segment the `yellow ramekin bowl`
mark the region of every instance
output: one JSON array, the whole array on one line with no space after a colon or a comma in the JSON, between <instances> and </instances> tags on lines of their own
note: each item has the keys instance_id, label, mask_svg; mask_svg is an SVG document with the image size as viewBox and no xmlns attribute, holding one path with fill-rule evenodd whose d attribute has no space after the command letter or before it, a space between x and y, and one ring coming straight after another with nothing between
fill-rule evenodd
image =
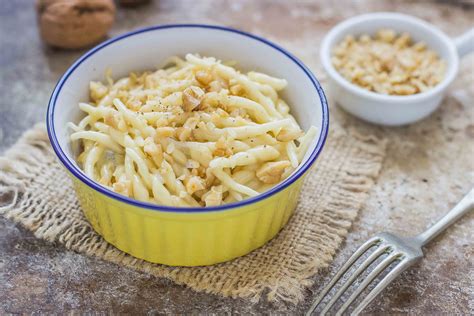
<instances>
[{"instance_id":1,"label":"yellow ramekin bowl","mask_svg":"<svg viewBox=\"0 0 474 316\"><path fill-rule=\"evenodd\" d=\"M186 24L149 27L108 40L89 51L75 62L60 79L52 94L47 111L47 129L53 149L71 176L77 195L86 217L96 231L106 240L119 249L133 256L152 262L175 266L190 266L209 265L230 260L248 253L264 244L275 236L288 221L295 209L304 176L315 161L322 149L327 135L329 122L327 101L320 84L304 64L284 49L262 38L237 30L219 26ZM87 177L75 162L77 151L69 140L70 132L67 128L67 122L77 122L82 115L77 103L88 100L89 81L102 80L107 69L111 69L114 77L124 76L133 71L140 71L163 65L167 58L174 55L182 56L187 53L199 53L205 56L213 56L223 60L236 60L238 69L259 71L288 80L288 85L283 94L299 124L306 130L312 125L318 127L318 132L300 166L292 175L270 190L255 197L239 202L215 207L199 208L185 208L164 206L142 202L122 196L100 185Z\"/></svg>"}]
</instances>

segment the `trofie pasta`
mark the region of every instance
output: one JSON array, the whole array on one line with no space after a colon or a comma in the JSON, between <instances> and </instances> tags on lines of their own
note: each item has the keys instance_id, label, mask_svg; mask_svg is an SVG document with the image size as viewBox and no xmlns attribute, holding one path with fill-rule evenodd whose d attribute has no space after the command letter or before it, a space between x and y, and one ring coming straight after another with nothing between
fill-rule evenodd
<instances>
[{"instance_id":1,"label":"trofie pasta","mask_svg":"<svg viewBox=\"0 0 474 316\"><path fill-rule=\"evenodd\" d=\"M184 60L178 57L171 57L167 67L154 72L132 73L127 77L114 82L108 73L106 83L90 82L90 103L79 103L79 108L87 114L78 124L68 123L72 130L71 141L80 143L80 153L76 160L87 176L104 186L120 194L142 201L171 206L214 206L242 200L262 193L285 179L297 168L316 133L314 125L305 134L290 113L290 108L277 94L288 85L286 80L272 77L262 73L250 72L245 75L214 58L188 54Z\"/></svg>"}]
</instances>

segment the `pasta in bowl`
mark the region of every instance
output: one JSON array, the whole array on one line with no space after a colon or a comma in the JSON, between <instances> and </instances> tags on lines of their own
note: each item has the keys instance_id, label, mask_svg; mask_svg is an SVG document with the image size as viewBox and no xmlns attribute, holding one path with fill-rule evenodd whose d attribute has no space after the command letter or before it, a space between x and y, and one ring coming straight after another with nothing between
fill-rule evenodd
<instances>
[{"instance_id":1,"label":"pasta in bowl","mask_svg":"<svg viewBox=\"0 0 474 316\"><path fill-rule=\"evenodd\" d=\"M295 210L304 177L323 149L329 125L327 102L321 87L312 73L290 53L265 39L233 29L206 25L167 25L152 27L125 34L102 43L81 57L64 74L53 91L47 111L47 128L52 147L71 178L83 213L93 229L115 247L135 257L153 262L175 266L191 266L215 264L244 255L268 242L284 227ZM237 61L233 64L220 61Z\"/></svg>"},{"instance_id":2,"label":"pasta in bowl","mask_svg":"<svg viewBox=\"0 0 474 316\"><path fill-rule=\"evenodd\" d=\"M71 141L81 140L83 150L77 159L87 176L118 193L141 201L173 206L214 206L238 201L259 195L288 177L299 165L316 131L313 125L305 135L290 112L290 108L278 93L287 86L287 81L257 72L241 73L233 67L224 64L212 57L201 57L188 53L184 60L178 57L171 58L169 67L152 72L132 73L116 82L109 76L106 84L93 81L89 84L91 103L79 103L79 108L87 114L78 124L68 123L72 130Z\"/></svg>"}]
</instances>

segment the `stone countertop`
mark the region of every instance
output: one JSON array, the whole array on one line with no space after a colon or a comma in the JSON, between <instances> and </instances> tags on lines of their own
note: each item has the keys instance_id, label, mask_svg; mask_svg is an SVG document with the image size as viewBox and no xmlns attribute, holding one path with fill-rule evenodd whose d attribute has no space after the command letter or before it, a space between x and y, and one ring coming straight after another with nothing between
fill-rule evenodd
<instances>
[{"instance_id":1,"label":"stone countertop","mask_svg":"<svg viewBox=\"0 0 474 316\"><path fill-rule=\"evenodd\" d=\"M452 207L474 184L474 104L462 105L449 97L448 101L430 117L409 127L381 128L363 123L347 115L332 104L332 118L349 127L377 134L389 140L388 153L381 176L331 267L320 275L324 282L319 282L309 291L307 300L296 306L277 305L262 301L257 304L195 292L170 282L71 252L38 239L20 227L0 217L0 313L94 312L167 314L171 313L302 314L310 303L310 292L316 293L358 245L377 232L386 230L408 235L416 234ZM472 26L474 19L474 6L465 1L349 1L329 3L325 1L216 1L191 1L155 0L152 4L136 9L119 9L112 36L145 25L178 22L202 22L224 24L266 36L288 48L305 61L324 82L317 55L321 36L333 25L344 18L368 11L399 11L419 16L436 24L450 35L455 35ZM60 76L83 51L70 52L52 49L43 45L38 37L35 12L30 0L4 1L0 4L0 153L12 145L22 133L36 122L43 120L49 95ZM367 314L474 314L473 258L474 247L472 239L474 217L471 213L426 248L426 258L395 281L363 312ZM467 58L461 64L466 79L474 87L474 58ZM455 82L452 91L463 87Z\"/></svg>"}]
</instances>

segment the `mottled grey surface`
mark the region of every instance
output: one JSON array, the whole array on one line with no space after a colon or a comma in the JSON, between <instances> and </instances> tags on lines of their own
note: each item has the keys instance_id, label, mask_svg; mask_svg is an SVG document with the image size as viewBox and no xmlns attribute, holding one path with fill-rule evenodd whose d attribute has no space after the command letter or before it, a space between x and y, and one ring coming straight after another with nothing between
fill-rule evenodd
<instances>
[{"instance_id":1,"label":"mottled grey surface","mask_svg":"<svg viewBox=\"0 0 474 316\"><path fill-rule=\"evenodd\" d=\"M30 233L0 217L0 313L90 311L162 314L177 313L302 314L309 303L310 291L306 301L296 306L282 306L263 302L253 305L243 300L226 299L192 291L183 287L108 263L76 254L34 238ZM332 120L339 120L348 126L387 137L389 141L389 149L382 174L346 241L330 269L315 277L316 283L311 292L317 292L320 287L360 243L378 231L389 230L408 235L417 233L449 209L474 183L474 122L473 103L464 106L449 97L444 105L429 118L412 126L392 129L377 128L350 118L336 108L332 107ZM381 10L394 10L414 14L435 23L450 35L456 35L474 23L473 6L461 6L452 1L435 2L421 1L348 1L327 6L326 1L301 1L289 3L282 1L155 1L153 5L131 10L120 9L113 35L144 25L175 22L211 22L229 25L267 36L292 50L311 66L324 82L317 57L319 41L324 32L341 19L361 12ZM2 1L0 6L0 152L11 146L24 130L44 118L48 98L58 78L81 53L56 50L43 46L37 34L34 10L30 0ZM369 314L474 314L473 259L474 250L472 236L474 217L471 213L426 248L427 259L408 271L384 292L365 312ZM461 89L467 83L473 86L474 58L463 60L464 79L455 83L452 90Z\"/></svg>"}]
</instances>

